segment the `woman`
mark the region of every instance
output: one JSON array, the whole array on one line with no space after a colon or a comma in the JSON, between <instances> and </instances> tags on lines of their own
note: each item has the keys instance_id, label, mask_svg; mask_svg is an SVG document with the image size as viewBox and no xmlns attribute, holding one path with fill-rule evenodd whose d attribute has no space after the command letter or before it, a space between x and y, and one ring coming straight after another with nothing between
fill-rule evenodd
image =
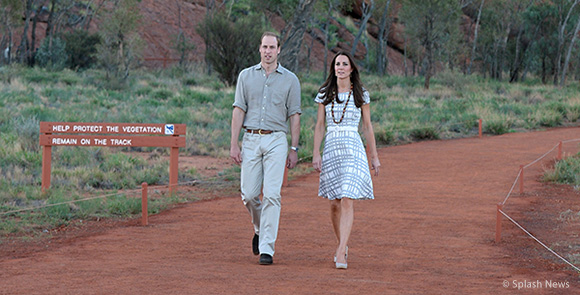
<instances>
[{"instance_id":1,"label":"woman","mask_svg":"<svg viewBox=\"0 0 580 295\"><path fill-rule=\"evenodd\" d=\"M350 54L341 51L332 60L329 76L321 87L315 100L318 104L317 121L314 136L313 159L313 166L320 174L319 196L329 199L332 225L338 242L338 246L335 253L335 265L337 269L347 269L347 243L351 232L354 215L353 200L374 199L372 183L366 153L358 131L359 122L362 116L363 130L371 157L371 166L376 177L379 173L380 163L378 157L369 107L370 99L368 91L363 89L358 70ZM327 128L323 156L319 155L326 121Z\"/></svg>"}]
</instances>

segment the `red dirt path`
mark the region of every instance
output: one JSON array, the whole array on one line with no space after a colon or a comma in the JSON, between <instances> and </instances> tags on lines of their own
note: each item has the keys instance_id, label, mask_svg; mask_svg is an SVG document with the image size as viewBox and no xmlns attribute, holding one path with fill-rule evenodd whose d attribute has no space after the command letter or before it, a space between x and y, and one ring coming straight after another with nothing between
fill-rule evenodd
<instances>
[{"instance_id":1,"label":"red dirt path","mask_svg":"<svg viewBox=\"0 0 580 295\"><path fill-rule=\"evenodd\" d=\"M535 160L561 140L580 138L580 128L564 128L547 131L511 134L492 137L423 142L380 149L381 175L374 179L376 200L355 202L355 222L349 245L349 266L347 271L334 269L332 260L335 244L329 218L329 208L326 200L316 197L318 176L314 173L292 180L283 191L282 216L273 266L260 266L251 251L252 227L246 210L235 193L211 200L187 204L151 217L149 226L143 227L134 221L102 227L98 230L79 230L76 235L43 246L46 250L32 252L0 244L0 294L354 294L510 294L522 292L537 294L578 294L580 287L579 275L544 251L504 218L502 242L494 242L496 205L506 197L520 166ZM539 225L532 217L548 209L557 214L565 208L579 209L578 192L572 189L540 184L537 180L542 169L539 165L526 171L526 194L512 196L504 209L516 219L534 228L538 238L550 245L567 239L553 229L558 224L557 216ZM560 207L541 207L542 195L551 190L567 196L557 201ZM568 288L556 289L548 287L546 281L568 284ZM518 292L513 283L536 284ZM563 147L569 153L577 153L577 143Z\"/></svg>"}]
</instances>

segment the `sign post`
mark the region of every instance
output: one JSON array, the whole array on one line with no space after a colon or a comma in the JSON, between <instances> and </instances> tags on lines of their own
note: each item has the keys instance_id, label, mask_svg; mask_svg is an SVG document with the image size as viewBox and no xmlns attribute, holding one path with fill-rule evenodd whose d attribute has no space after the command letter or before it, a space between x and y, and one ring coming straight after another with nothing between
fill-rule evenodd
<instances>
[{"instance_id":1,"label":"sign post","mask_svg":"<svg viewBox=\"0 0 580 295\"><path fill-rule=\"evenodd\" d=\"M178 177L178 161L179 147L186 147L186 124L153 124L131 123L90 123L68 122L40 122L40 145L43 146L42 179L41 189L44 191L50 187L51 169L51 146L91 146L114 147L128 147L132 146L147 147L170 147L169 189L171 194L176 189Z\"/></svg>"}]
</instances>

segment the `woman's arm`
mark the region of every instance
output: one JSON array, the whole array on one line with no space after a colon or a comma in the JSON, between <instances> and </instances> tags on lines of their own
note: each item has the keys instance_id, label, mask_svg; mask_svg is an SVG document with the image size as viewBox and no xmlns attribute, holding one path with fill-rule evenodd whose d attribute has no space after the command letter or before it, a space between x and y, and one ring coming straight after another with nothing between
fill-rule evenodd
<instances>
[{"instance_id":1,"label":"woman's arm","mask_svg":"<svg viewBox=\"0 0 580 295\"><path fill-rule=\"evenodd\" d=\"M325 106L321 103L318 104L317 120L314 131L313 155L312 160L313 166L316 171L321 172L321 162L322 162L320 153L320 149L325 129Z\"/></svg>"},{"instance_id":2,"label":"woman's arm","mask_svg":"<svg viewBox=\"0 0 580 295\"><path fill-rule=\"evenodd\" d=\"M371 169L375 170L375 176L378 176L379 172L380 162L378 156L374 134L373 125L372 127L371 119L370 108L369 104L362 104L361 108L363 123L363 132L366 139L367 145L369 149L369 153L371 158Z\"/></svg>"}]
</instances>

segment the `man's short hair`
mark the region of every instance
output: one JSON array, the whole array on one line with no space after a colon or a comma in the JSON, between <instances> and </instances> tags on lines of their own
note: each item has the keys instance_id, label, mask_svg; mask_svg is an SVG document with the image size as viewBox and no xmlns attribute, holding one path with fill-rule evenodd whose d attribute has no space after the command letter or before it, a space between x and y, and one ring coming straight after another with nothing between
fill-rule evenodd
<instances>
[{"instance_id":1,"label":"man's short hair","mask_svg":"<svg viewBox=\"0 0 580 295\"><path fill-rule=\"evenodd\" d=\"M273 32L270 32L268 31L263 33L260 39L260 44L265 36L271 36L276 38L277 42L278 49L280 46L280 39L279 35Z\"/></svg>"}]
</instances>

